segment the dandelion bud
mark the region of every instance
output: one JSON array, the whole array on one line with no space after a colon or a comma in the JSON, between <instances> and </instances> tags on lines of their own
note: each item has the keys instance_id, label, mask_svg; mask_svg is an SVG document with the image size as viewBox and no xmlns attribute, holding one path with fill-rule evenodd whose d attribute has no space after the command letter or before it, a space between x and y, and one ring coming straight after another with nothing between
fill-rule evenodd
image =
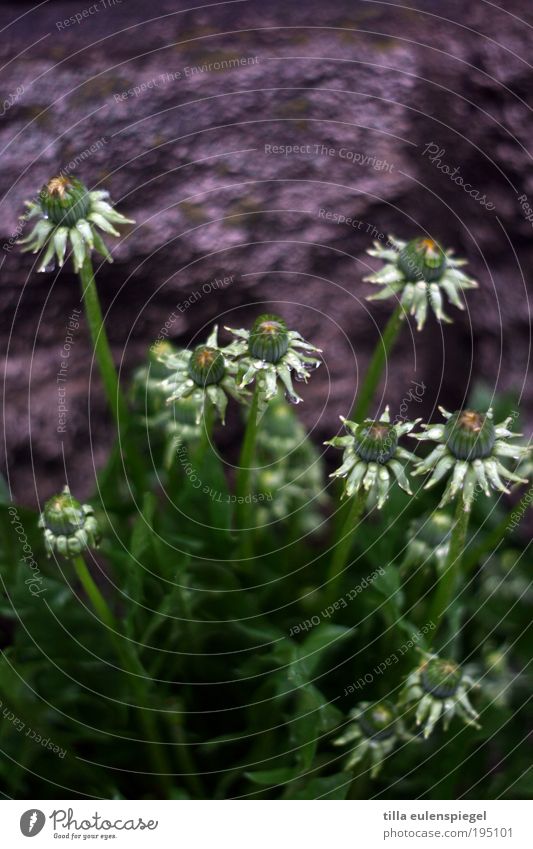
<instances>
[{"instance_id":1,"label":"dandelion bud","mask_svg":"<svg viewBox=\"0 0 533 849\"><path fill-rule=\"evenodd\" d=\"M445 302L444 295L457 309L465 309L461 294L470 289L477 288L477 283L460 270L465 263L463 259L454 258L452 250L444 250L431 239L417 238L407 243L390 236L387 246L375 241L373 249L368 251L370 255L381 258L386 264L379 270L364 279L381 287L379 293L369 296L368 300L379 300L393 298L399 301L405 312L415 316L418 331L423 328L430 308L439 322L451 322L444 310Z\"/></svg>"},{"instance_id":2,"label":"dandelion bud","mask_svg":"<svg viewBox=\"0 0 533 849\"><path fill-rule=\"evenodd\" d=\"M287 353L289 346L289 339L287 326L282 318L274 315L262 315L256 319L250 332L248 347L251 356L271 363L276 363Z\"/></svg>"},{"instance_id":3,"label":"dandelion bud","mask_svg":"<svg viewBox=\"0 0 533 849\"><path fill-rule=\"evenodd\" d=\"M445 568L446 561L449 551L450 538L454 523L453 517L443 512L437 511L429 515L425 515L412 521L408 529L406 550L402 568L408 568L414 566L428 568L434 563L439 571Z\"/></svg>"},{"instance_id":4,"label":"dandelion bud","mask_svg":"<svg viewBox=\"0 0 533 849\"><path fill-rule=\"evenodd\" d=\"M228 349L220 350L218 343L218 328L215 326L204 344L192 350L176 350L165 348L155 354L170 375L159 384L168 404L172 404L175 414L179 417L183 401L190 401L189 412L195 407L195 425L200 425L207 407L214 407L220 419L224 424L229 395L240 403L244 403L247 393L236 385L237 366L227 353ZM185 434L176 418L174 424L178 424L176 435ZM194 437L195 433L189 432L187 437Z\"/></svg>"},{"instance_id":5,"label":"dandelion bud","mask_svg":"<svg viewBox=\"0 0 533 849\"><path fill-rule=\"evenodd\" d=\"M97 547L99 539L98 525L94 516L93 508L89 505L83 505L71 496L69 488L65 486L63 492L47 501L38 523L43 530L46 549L49 556L55 551L66 557L78 555L85 549L91 547Z\"/></svg>"},{"instance_id":6,"label":"dandelion bud","mask_svg":"<svg viewBox=\"0 0 533 849\"><path fill-rule=\"evenodd\" d=\"M391 424L380 421L366 421L357 428L354 438L355 450L358 456L366 462L376 462L384 464L393 457L398 446L398 436L395 427Z\"/></svg>"},{"instance_id":7,"label":"dandelion bud","mask_svg":"<svg viewBox=\"0 0 533 849\"><path fill-rule=\"evenodd\" d=\"M80 219L86 218L90 208L90 199L88 189L77 179L64 176L59 176L51 179L41 190L39 198L43 212L53 224L70 227L75 226Z\"/></svg>"},{"instance_id":8,"label":"dandelion bud","mask_svg":"<svg viewBox=\"0 0 533 849\"><path fill-rule=\"evenodd\" d=\"M424 692L438 699L444 700L450 698L455 695L461 683L462 677L462 672L459 666L452 661L438 658L435 658L428 661L421 671L420 678L421 684Z\"/></svg>"},{"instance_id":9,"label":"dandelion bud","mask_svg":"<svg viewBox=\"0 0 533 849\"><path fill-rule=\"evenodd\" d=\"M224 376L226 368L224 358L221 352L216 348L203 345L196 348L191 355L188 366L188 373L191 379L199 386L204 387L209 385L218 384Z\"/></svg>"},{"instance_id":10,"label":"dandelion bud","mask_svg":"<svg viewBox=\"0 0 533 849\"><path fill-rule=\"evenodd\" d=\"M399 445L399 438L413 429L420 420L408 421L393 425L390 420L390 412L388 406L378 420L368 420L361 423L352 422L341 417L350 436L335 437L325 443L344 450L342 465L331 476L346 478L345 494L349 497L355 494L362 488L366 490L372 500L377 496L377 508L381 509L388 497L391 481L391 475L408 494L412 494L405 468L407 463L414 461L415 457Z\"/></svg>"},{"instance_id":11,"label":"dandelion bud","mask_svg":"<svg viewBox=\"0 0 533 849\"><path fill-rule=\"evenodd\" d=\"M457 459L471 461L490 456L492 452L496 439L495 427L490 417L474 411L467 410L455 413L448 420L444 429L444 437L449 450Z\"/></svg>"},{"instance_id":12,"label":"dandelion bud","mask_svg":"<svg viewBox=\"0 0 533 849\"><path fill-rule=\"evenodd\" d=\"M439 281L446 268L446 255L439 245L430 238L415 238L406 244L399 254L398 266L408 281L417 281L422 280L428 283Z\"/></svg>"},{"instance_id":13,"label":"dandelion bud","mask_svg":"<svg viewBox=\"0 0 533 849\"><path fill-rule=\"evenodd\" d=\"M45 527L51 531L54 535L68 535L74 532L83 526L84 516L80 503L70 495L70 492L66 486L61 494L52 498L45 504L44 515Z\"/></svg>"},{"instance_id":14,"label":"dandelion bud","mask_svg":"<svg viewBox=\"0 0 533 849\"><path fill-rule=\"evenodd\" d=\"M454 716L458 716L466 724L479 728L477 721L479 717L469 699L469 692L477 686L468 673L464 671L453 661L440 658L436 655L423 652L424 660L407 678L405 688L400 697L400 704L411 706L415 709L416 724L421 728L425 739L430 736L438 722L442 719L445 731Z\"/></svg>"},{"instance_id":15,"label":"dandelion bud","mask_svg":"<svg viewBox=\"0 0 533 849\"><path fill-rule=\"evenodd\" d=\"M361 728L366 737L378 740L384 740L390 738L396 733L397 715L393 705L386 701L382 701L371 705L359 716L359 723Z\"/></svg>"},{"instance_id":16,"label":"dandelion bud","mask_svg":"<svg viewBox=\"0 0 533 849\"><path fill-rule=\"evenodd\" d=\"M158 382L167 376L167 370L163 362L163 358L174 355L176 351L172 344L167 340L163 340L155 343L150 347L148 354L148 366L141 367L134 377L134 388L139 388L139 394L147 394L145 387L148 380L153 381L159 386Z\"/></svg>"},{"instance_id":17,"label":"dandelion bud","mask_svg":"<svg viewBox=\"0 0 533 849\"><path fill-rule=\"evenodd\" d=\"M406 734L401 720L392 704L387 701L371 703L362 701L350 714L352 721L347 726L342 736L333 741L335 745L350 745L351 749L344 768L350 770L365 760L370 763L370 772L371 778L375 778L379 773L384 763L400 740L405 738Z\"/></svg>"},{"instance_id":18,"label":"dandelion bud","mask_svg":"<svg viewBox=\"0 0 533 849\"><path fill-rule=\"evenodd\" d=\"M298 331L289 330L284 320L280 316L266 314L258 317L252 326L251 330L227 328L236 338L226 350L230 359L238 365L239 373L239 385L242 389L255 381L258 394L258 417L262 415L267 405L277 394L279 386L283 387L286 399L291 403L297 404L303 400L294 389L293 378L307 383L311 372L320 365L320 360L313 356L309 356L309 352L320 353L320 349L305 341Z\"/></svg>"},{"instance_id":19,"label":"dandelion bud","mask_svg":"<svg viewBox=\"0 0 533 849\"><path fill-rule=\"evenodd\" d=\"M134 222L122 215L107 201L108 193L104 191L89 191L83 183L75 178L62 175L52 178L41 190L36 201L26 202L27 211L23 217L25 220L38 219L31 232L17 242L23 246L23 251L31 251L37 253L44 249L38 267L38 271L46 271L55 258L61 268L67 253L67 249L71 250L75 271L79 272L92 251L96 251L111 263L112 259L99 231L116 236L120 235L115 226Z\"/></svg>"},{"instance_id":20,"label":"dandelion bud","mask_svg":"<svg viewBox=\"0 0 533 849\"><path fill-rule=\"evenodd\" d=\"M439 506L443 506L458 495L462 498L466 512L470 511L477 486L489 497L491 489L508 494L509 490L504 481L523 483L529 482L503 465L502 459L511 458L517 461L529 456L530 446L514 445L509 441L519 436L508 429L512 416L498 424L493 425L493 414L491 408L484 414L468 410L453 414L440 407L441 411L446 420L446 424L422 425L424 432L411 435L418 440L436 442L437 446L425 459L419 462L414 474L432 473L424 488L430 488L448 474L449 480Z\"/></svg>"}]
</instances>

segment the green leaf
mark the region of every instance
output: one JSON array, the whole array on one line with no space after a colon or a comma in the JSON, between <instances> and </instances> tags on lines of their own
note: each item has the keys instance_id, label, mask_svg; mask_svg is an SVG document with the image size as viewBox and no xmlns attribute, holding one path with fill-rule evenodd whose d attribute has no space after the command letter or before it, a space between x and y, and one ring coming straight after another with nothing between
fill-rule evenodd
<instances>
[{"instance_id":1,"label":"green leaf","mask_svg":"<svg viewBox=\"0 0 533 849\"><path fill-rule=\"evenodd\" d=\"M318 666L325 652L337 649L343 639L353 634L353 629L343 626L331 624L323 624L318 627L305 639L299 653L304 657L307 669L312 673Z\"/></svg>"},{"instance_id":2,"label":"green leaf","mask_svg":"<svg viewBox=\"0 0 533 849\"><path fill-rule=\"evenodd\" d=\"M351 629L331 624L318 626L301 645L287 638L282 643L278 642L275 648L275 655L279 665L287 667L284 677L292 688L305 686L313 679L326 652L338 646L339 641L351 633ZM285 690L289 689L285 684Z\"/></svg>"},{"instance_id":3,"label":"green leaf","mask_svg":"<svg viewBox=\"0 0 533 849\"><path fill-rule=\"evenodd\" d=\"M297 708L298 714L293 716L289 721L291 743L297 750L296 755L299 766L301 772L309 770L313 763L319 742L323 736L337 726L342 719L342 713L330 703L317 687L309 684L298 693Z\"/></svg>"}]
</instances>

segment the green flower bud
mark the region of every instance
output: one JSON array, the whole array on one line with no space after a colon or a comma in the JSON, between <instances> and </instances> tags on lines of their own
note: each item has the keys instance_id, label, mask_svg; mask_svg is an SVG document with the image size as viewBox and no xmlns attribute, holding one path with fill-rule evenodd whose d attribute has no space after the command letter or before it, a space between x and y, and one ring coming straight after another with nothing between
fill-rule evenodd
<instances>
[{"instance_id":1,"label":"green flower bud","mask_svg":"<svg viewBox=\"0 0 533 849\"><path fill-rule=\"evenodd\" d=\"M417 539L424 543L429 551L433 551L442 545L448 540L454 525L453 517L443 512L435 512L428 516L424 516L413 521L410 526L409 536Z\"/></svg>"},{"instance_id":2,"label":"green flower bud","mask_svg":"<svg viewBox=\"0 0 533 849\"><path fill-rule=\"evenodd\" d=\"M429 238L416 238L407 243L400 253L398 260L398 266L408 281L418 281L422 280L429 283L437 281L442 277L446 268L446 258L445 254L439 245Z\"/></svg>"},{"instance_id":3,"label":"green flower bud","mask_svg":"<svg viewBox=\"0 0 533 849\"><path fill-rule=\"evenodd\" d=\"M199 386L203 387L219 383L224 376L226 368L224 357L218 349L210 346L203 345L196 348L191 355L188 366L188 373L191 379Z\"/></svg>"},{"instance_id":4,"label":"green flower bud","mask_svg":"<svg viewBox=\"0 0 533 849\"><path fill-rule=\"evenodd\" d=\"M287 326L283 319L274 315L262 315L256 319L250 332L248 347L251 356L271 363L276 363L287 353L289 346L289 340Z\"/></svg>"},{"instance_id":5,"label":"green flower bud","mask_svg":"<svg viewBox=\"0 0 533 849\"><path fill-rule=\"evenodd\" d=\"M354 438L354 446L358 457L366 462L376 462L384 464L394 456L398 445L398 436L395 427L391 424L381 421L364 421L357 429Z\"/></svg>"},{"instance_id":6,"label":"green flower bud","mask_svg":"<svg viewBox=\"0 0 533 849\"><path fill-rule=\"evenodd\" d=\"M175 349L171 342L165 339L156 341L149 349L148 356L151 364L160 363L163 356L175 353Z\"/></svg>"},{"instance_id":7,"label":"green flower bud","mask_svg":"<svg viewBox=\"0 0 533 849\"><path fill-rule=\"evenodd\" d=\"M448 420L444 429L444 438L449 450L457 459L471 461L491 455L496 439L495 427L491 419L487 416L474 411L467 410L455 413Z\"/></svg>"},{"instance_id":8,"label":"green flower bud","mask_svg":"<svg viewBox=\"0 0 533 849\"><path fill-rule=\"evenodd\" d=\"M162 340L153 344L149 350L148 356L149 368L149 376L150 380L163 380L167 375L168 371L162 360L163 356L175 354L175 347L167 340Z\"/></svg>"},{"instance_id":9,"label":"green flower bud","mask_svg":"<svg viewBox=\"0 0 533 849\"><path fill-rule=\"evenodd\" d=\"M38 523L44 532L45 545L49 556L55 551L66 557L78 555L85 549L91 547L97 547L99 539L99 532L93 509L90 505L83 505L70 495L70 489L66 486L62 493L47 501Z\"/></svg>"},{"instance_id":10,"label":"green flower bud","mask_svg":"<svg viewBox=\"0 0 533 849\"><path fill-rule=\"evenodd\" d=\"M359 717L359 724L366 737L378 740L384 740L393 736L396 732L397 716L395 709L392 704L386 701L382 701L369 706Z\"/></svg>"},{"instance_id":11,"label":"green flower bud","mask_svg":"<svg viewBox=\"0 0 533 849\"><path fill-rule=\"evenodd\" d=\"M80 181L75 178L60 176L52 179L42 187L39 197L40 205L45 216L54 224L73 228L80 219L85 219L89 212L91 203L88 190Z\"/></svg>"},{"instance_id":12,"label":"green flower bud","mask_svg":"<svg viewBox=\"0 0 533 849\"><path fill-rule=\"evenodd\" d=\"M27 201L24 220L38 219L30 233L18 241L24 251L39 252L44 249L38 267L38 271L45 271L55 259L61 268L68 250L71 251L75 271L79 272L93 250L112 263L112 257L99 231L116 236L120 235L115 226L134 222L121 215L108 201L108 192L101 190L89 192L85 185L75 178L61 175L50 180L42 188L36 201Z\"/></svg>"},{"instance_id":13,"label":"green flower bud","mask_svg":"<svg viewBox=\"0 0 533 849\"><path fill-rule=\"evenodd\" d=\"M422 669L420 679L424 691L438 699L444 700L453 697L456 693L462 681L462 672L459 666L452 661L438 658L428 660Z\"/></svg>"},{"instance_id":14,"label":"green flower bud","mask_svg":"<svg viewBox=\"0 0 533 849\"><path fill-rule=\"evenodd\" d=\"M74 498L70 494L67 488L61 494L52 498L46 502L44 510L44 517L45 527L56 535L64 534L68 535L83 527L85 517L80 503Z\"/></svg>"}]
</instances>

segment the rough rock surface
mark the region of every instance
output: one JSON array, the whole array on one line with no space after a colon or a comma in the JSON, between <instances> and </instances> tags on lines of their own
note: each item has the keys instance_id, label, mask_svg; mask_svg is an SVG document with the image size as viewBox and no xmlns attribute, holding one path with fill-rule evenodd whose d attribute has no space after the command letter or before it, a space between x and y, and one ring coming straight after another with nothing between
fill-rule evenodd
<instances>
[{"instance_id":1,"label":"rough rock surface","mask_svg":"<svg viewBox=\"0 0 533 849\"><path fill-rule=\"evenodd\" d=\"M5 443L9 478L15 496L28 504L39 502L67 478L83 496L93 489L93 467L103 463L111 432L83 320L71 343L67 385L68 411L66 432L58 434L57 374L71 310L80 308L78 281L71 272L35 274L32 259L13 246L21 205L51 176L77 162L76 173L91 185L105 184L122 211L138 222L112 247L116 263L99 268L98 281L114 351L126 378L171 316L171 337L183 345L204 334L212 322L244 324L261 309L277 310L324 350L326 363L307 387L301 415L319 440L331 434L357 390L357 380L391 311L391 303L369 304L363 276L376 263L365 254L373 235L390 233L406 238L423 230L467 257L481 288L469 295L467 312L453 310L454 324L441 327L431 319L422 333L407 329L389 364L384 392L391 405L400 405L415 380L426 386L422 403L408 413L430 415L438 402L455 408L480 378L496 390L515 389L531 430L533 395L527 380L530 344L528 285L533 256L533 232L521 194L533 199L531 94L533 73L529 64L532 14L521 0L506 0L504 10L483 1L419 3L422 12L378 2L289 3L285 0L229 2L184 11L191 3L162 0L152 8L140 0L100 0L96 3L2 4L0 52L4 112L0 124L0 272L2 288L1 337L6 359ZM477 200L454 182L444 165L470 183ZM326 211L354 219L351 225L326 219ZM426 146L431 144L444 151L432 163Z\"/></svg>"}]
</instances>

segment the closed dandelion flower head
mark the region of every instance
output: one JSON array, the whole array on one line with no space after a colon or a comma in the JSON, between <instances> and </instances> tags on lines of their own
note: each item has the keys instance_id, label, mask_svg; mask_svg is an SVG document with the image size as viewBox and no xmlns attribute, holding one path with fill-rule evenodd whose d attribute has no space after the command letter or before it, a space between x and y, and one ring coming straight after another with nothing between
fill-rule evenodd
<instances>
[{"instance_id":1,"label":"closed dandelion flower head","mask_svg":"<svg viewBox=\"0 0 533 849\"><path fill-rule=\"evenodd\" d=\"M430 515L415 519L411 522L408 529L406 550L405 557L402 563L402 568L418 567L427 567L435 564L439 571L444 569L449 550L451 535L454 525L454 519L445 512L437 511Z\"/></svg>"},{"instance_id":2,"label":"closed dandelion flower head","mask_svg":"<svg viewBox=\"0 0 533 849\"><path fill-rule=\"evenodd\" d=\"M258 524L287 519L310 532L316 531L322 520L318 508L328 500L323 490L324 467L321 455L307 436L305 429L298 419L292 407L287 404L280 392L267 406L257 437L257 456L258 470L254 478L256 493L269 495L258 509Z\"/></svg>"},{"instance_id":3,"label":"closed dandelion flower head","mask_svg":"<svg viewBox=\"0 0 533 849\"><path fill-rule=\"evenodd\" d=\"M467 673L454 661L440 658L436 655L423 652L423 661L408 677L400 701L401 705L416 707L415 721L417 725L423 729L423 737L428 738L441 718L446 731L452 718L457 715L467 724L480 728L477 723L478 715L469 700L468 693L476 685Z\"/></svg>"},{"instance_id":4,"label":"closed dandelion flower head","mask_svg":"<svg viewBox=\"0 0 533 849\"><path fill-rule=\"evenodd\" d=\"M391 473L398 483L408 494L412 494L405 470L406 464L416 459L412 453L399 446L399 438L412 430L420 420L391 424L388 406L380 419L356 423L340 417L350 435L335 437L324 444L344 449L342 465L330 476L346 478L344 494L349 497L355 495L362 487L368 494L369 499L376 500L378 509L382 507L388 496L391 484Z\"/></svg>"},{"instance_id":5,"label":"closed dandelion flower head","mask_svg":"<svg viewBox=\"0 0 533 849\"><path fill-rule=\"evenodd\" d=\"M383 766L383 762L404 734L402 724L393 705L389 701L373 702L363 702L350 712L351 721L342 735L332 742L337 746L351 745L353 748L346 760L345 769L352 769L368 756L371 766L371 778L376 777Z\"/></svg>"},{"instance_id":6,"label":"closed dandelion flower head","mask_svg":"<svg viewBox=\"0 0 533 849\"><path fill-rule=\"evenodd\" d=\"M321 361L307 353L322 353L319 349L304 340L297 331L288 330L286 323L281 317L269 314L260 316L254 323L251 330L226 328L237 338L227 349L238 362L239 368L239 384L242 389L255 381L259 389L259 411L263 411L266 405L278 392L278 380L284 388L287 399L292 403L300 403L302 399L295 390L293 384L293 376L296 380L307 382L311 371L320 366Z\"/></svg>"},{"instance_id":7,"label":"closed dandelion flower head","mask_svg":"<svg viewBox=\"0 0 533 849\"><path fill-rule=\"evenodd\" d=\"M201 345L192 351L188 365L188 372L189 376L197 386L204 387L219 384L224 376L226 370L226 366L223 354L218 349L208 345Z\"/></svg>"},{"instance_id":8,"label":"closed dandelion flower head","mask_svg":"<svg viewBox=\"0 0 533 849\"><path fill-rule=\"evenodd\" d=\"M36 253L43 251L38 267L38 271L44 271L56 259L59 266L63 265L67 250L72 250L74 268L77 273L93 249L110 262L112 258L101 236L99 231L116 236L120 235L114 226L133 222L117 212L107 200L108 191L89 191L83 183L74 177L59 176L53 178L41 189L37 201L26 202L27 212L22 216L23 220L39 219L29 234L19 241L25 251Z\"/></svg>"},{"instance_id":9,"label":"closed dandelion flower head","mask_svg":"<svg viewBox=\"0 0 533 849\"><path fill-rule=\"evenodd\" d=\"M434 241L428 238L415 238L407 243L400 252L398 258L398 266L406 280L424 281L428 283L439 281L445 272L447 264L447 257L441 247Z\"/></svg>"},{"instance_id":10,"label":"closed dandelion flower head","mask_svg":"<svg viewBox=\"0 0 533 849\"><path fill-rule=\"evenodd\" d=\"M168 370L161 360L167 355L176 354L178 350L165 340L154 343L150 350L147 364L142 366L135 372L132 382L131 398L132 406L136 414L136 420L155 442L156 446L162 440L167 443L164 455L164 465L168 468L172 465L176 450L180 444L197 441L203 432L196 418L202 415L202 402L189 397L167 404L167 393L162 385L168 374Z\"/></svg>"},{"instance_id":11,"label":"closed dandelion flower head","mask_svg":"<svg viewBox=\"0 0 533 849\"><path fill-rule=\"evenodd\" d=\"M149 349L147 363L138 368L133 376L130 397L132 406L144 426L156 428L160 425L164 427L170 418L170 410L166 403L166 395L162 388L162 382L168 375L168 371L161 361L162 356L177 352L168 340L155 342Z\"/></svg>"},{"instance_id":12,"label":"closed dandelion flower head","mask_svg":"<svg viewBox=\"0 0 533 849\"><path fill-rule=\"evenodd\" d=\"M459 268L465 264L464 260L454 259L451 251L445 251L430 238L418 238L405 242L389 236L387 246L375 241L373 248L368 253L383 260L386 264L379 271L366 277L364 280L383 287L380 292L367 298L370 300L380 300L392 297L397 298L407 313L415 316L418 330L422 330L430 307L439 321L450 323L451 319L445 314L443 307L443 293L452 305L462 310L464 306L460 295L465 290L477 288L477 283L462 272Z\"/></svg>"},{"instance_id":13,"label":"closed dandelion flower head","mask_svg":"<svg viewBox=\"0 0 533 849\"><path fill-rule=\"evenodd\" d=\"M85 549L98 546L99 538L98 526L91 506L86 504L82 505L71 494L67 485L61 493L47 501L39 519L38 526L43 529L45 545L49 557L54 552L66 557L71 557L79 554Z\"/></svg>"},{"instance_id":14,"label":"closed dandelion flower head","mask_svg":"<svg viewBox=\"0 0 533 849\"><path fill-rule=\"evenodd\" d=\"M425 459L419 462L414 475L432 473L424 488L430 488L448 475L450 478L439 506L443 506L458 496L462 498L465 511L469 512L478 486L487 497L491 490L509 493L504 481L527 483L527 479L520 477L503 465L502 460L509 458L517 461L526 456L530 449L524 446L511 444L509 440L519 436L508 429L512 416L499 424L494 425L492 409L482 413L472 410L464 410L452 414L443 408L439 408L446 420L444 424L423 425L424 432L410 435L418 440L436 442L437 446Z\"/></svg>"},{"instance_id":15,"label":"closed dandelion flower head","mask_svg":"<svg viewBox=\"0 0 533 849\"><path fill-rule=\"evenodd\" d=\"M249 334L248 349L250 356L272 363L277 363L287 352L289 345L289 338L287 326L284 320L279 317L270 315L265 315L260 317L255 321Z\"/></svg>"},{"instance_id":16,"label":"closed dandelion flower head","mask_svg":"<svg viewBox=\"0 0 533 849\"><path fill-rule=\"evenodd\" d=\"M193 350L163 351L158 358L172 374L161 382L168 404L186 399L190 399L197 404L195 421L198 425L205 413L206 404L211 403L224 424L229 395L240 403L244 403L247 395L236 383L237 366L233 359L226 356L226 350L218 349L218 328L215 326L205 345L199 346Z\"/></svg>"}]
</instances>

